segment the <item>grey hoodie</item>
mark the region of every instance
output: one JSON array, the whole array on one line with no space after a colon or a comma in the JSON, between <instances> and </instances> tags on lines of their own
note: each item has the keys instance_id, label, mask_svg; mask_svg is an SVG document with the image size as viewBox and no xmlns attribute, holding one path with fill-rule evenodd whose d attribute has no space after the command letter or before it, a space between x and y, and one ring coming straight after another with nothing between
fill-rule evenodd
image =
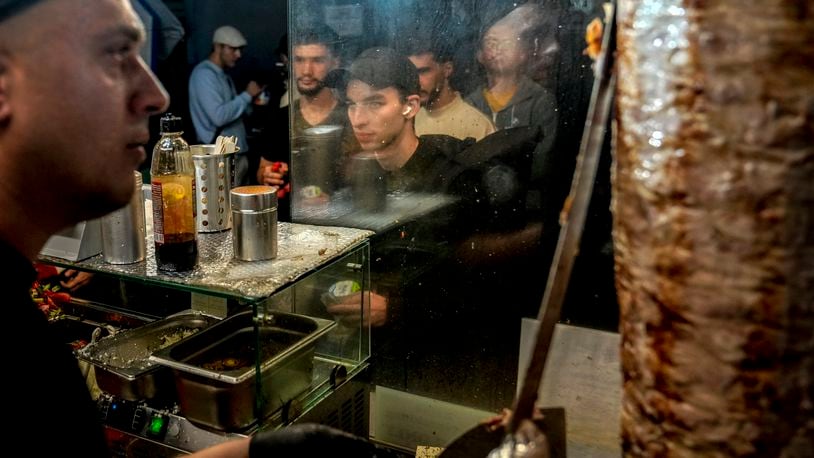
<instances>
[{"instance_id":1,"label":"grey hoodie","mask_svg":"<svg viewBox=\"0 0 814 458\"><path fill-rule=\"evenodd\" d=\"M484 97L482 85L466 97L466 101L473 105L492 119L497 130L513 127L528 126L540 126L543 133L543 139L535 150L532 166L532 181L540 185L553 170L550 170L554 163L551 150L555 142L558 123L558 109L555 97L540 85L527 77L522 78L513 97L503 109L498 112L493 112Z\"/></svg>"},{"instance_id":2,"label":"grey hoodie","mask_svg":"<svg viewBox=\"0 0 814 458\"><path fill-rule=\"evenodd\" d=\"M498 112L492 112L483 94L483 87L478 88L466 97L466 101L473 105L492 119L497 130L514 127L539 125L543 131L544 138L542 144L542 151L548 152L553 144L556 136L558 117L556 100L549 92L540 85L527 77L523 77L518 86L516 93L504 108Z\"/></svg>"}]
</instances>

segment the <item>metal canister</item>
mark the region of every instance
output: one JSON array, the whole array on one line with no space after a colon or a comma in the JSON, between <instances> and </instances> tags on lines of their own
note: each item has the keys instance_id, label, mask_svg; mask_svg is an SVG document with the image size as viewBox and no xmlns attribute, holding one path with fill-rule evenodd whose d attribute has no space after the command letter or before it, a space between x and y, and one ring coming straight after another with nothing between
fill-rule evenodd
<instances>
[{"instance_id":1,"label":"metal canister","mask_svg":"<svg viewBox=\"0 0 814 458\"><path fill-rule=\"evenodd\" d=\"M353 205L355 209L371 212L378 212L384 210L386 206L387 183L385 172L381 167L374 155L366 153L360 153L353 156L351 164L351 192Z\"/></svg>"},{"instance_id":2,"label":"metal canister","mask_svg":"<svg viewBox=\"0 0 814 458\"><path fill-rule=\"evenodd\" d=\"M231 208L234 226L232 235L233 239L233 252L236 259L251 261L274 259L277 255L277 241L278 235L277 224L278 220L277 211L277 187L257 185L237 187L231 190Z\"/></svg>"},{"instance_id":3,"label":"metal canister","mask_svg":"<svg viewBox=\"0 0 814 458\"><path fill-rule=\"evenodd\" d=\"M217 232L230 229L232 225L232 216L229 195L233 181L233 172L235 156L233 153L221 154L215 151L215 145L191 145L190 150L192 154L195 171L196 185L196 205L197 217L196 224L198 232Z\"/></svg>"},{"instance_id":4,"label":"metal canister","mask_svg":"<svg viewBox=\"0 0 814 458\"><path fill-rule=\"evenodd\" d=\"M336 189L339 174L338 165L342 156L341 143L343 127L338 125L323 125L305 129L303 137L297 142L303 145L301 149L292 152L292 176L295 180L293 184L298 198L301 198L304 204L327 201Z\"/></svg>"},{"instance_id":5,"label":"metal canister","mask_svg":"<svg viewBox=\"0 0 814 458\"><path fill-rule=\"evenodd\" d=\"M101 218L102 252L104 261L111 264L129 264L144 261L146 253L146 229L144 207L144 200L142 192L142 175L137 170L134 174L134 192L130 202L126 206L106 215Z\"/></svg>"}]
</instances>

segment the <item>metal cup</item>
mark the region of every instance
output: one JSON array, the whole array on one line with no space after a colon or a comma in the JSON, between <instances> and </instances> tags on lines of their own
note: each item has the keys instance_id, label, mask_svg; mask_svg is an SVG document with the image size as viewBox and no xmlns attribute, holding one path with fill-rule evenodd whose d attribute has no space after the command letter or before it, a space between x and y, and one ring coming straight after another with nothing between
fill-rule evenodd
<instances>
[{"instance_id":1,"label":"metal cup","mask_svg":"<svg viewBox=\"0 0 814 458\"><path fill-rule=\"evenodd\" d=\"M232 215L230 205L230 192L233 182L233 174L235 154L217 154L214 145L190 145L195 170L196 186L196 209L197 213L196 224L198 232L217 232L230 229L232 225Z\"/></svg>"},{"instance_id":2,"label":"metal cup","mask_svg":"<svg viewBox=\"0 0 814 458\"><path fill-rule=\"evenodd\" d=\"M142 191L142 175L136 170L135 175L135 191L129 203L125 206L101 218L102 236L102 251L104 261L111 264L127 264L144 261L146 253L146 229L144 209L144 201Z\"/></svg>"},{"instance_id":3,"label":"metal cup","mask_svg":"<svg viewBox=\"0 0 814 458\"><path fill-rule=\"evenodd\" d=\"M350 171L351 177L351 192L353 205L355 209L371 212L378 212L384 210L386 206L386 201L387 185L385 173L373 154L360 153L353 157Z\"/></svg>"},{"instance_id":4,"label":"metal cup","mask_svg":"<svg viewBox=\"0 0 814 458\"><path fill-rule=\"evenodd\" d=\"M316 197L323 199L328 198L333 194L337 186L338 176L338 165L342 156L341 143L343 127L336 125L322 125L304 130L303 147L296 155L292 152L292 176L296 177L296 187L306 200Z\"/></svg>"}]
</instances>

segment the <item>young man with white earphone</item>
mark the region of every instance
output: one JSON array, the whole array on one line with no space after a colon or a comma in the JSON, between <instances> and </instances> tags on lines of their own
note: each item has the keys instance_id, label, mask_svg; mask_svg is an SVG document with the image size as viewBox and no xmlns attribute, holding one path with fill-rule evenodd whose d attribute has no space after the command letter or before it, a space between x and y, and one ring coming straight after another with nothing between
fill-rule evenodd
<instances>
[{"instance_id":1,"label":"young man with white earphone","mask_svg":"<svg viewBox=\"0 0 814 458\"><path fill-rule=\"evenodd\" d=\"M383 217L395 221L370 239L370 304L359 304L362 295L353 295L354 300L326 305L326 309L345 327L371 326L371 348L375 349L371 366L372 384L406 391L457 396L454 383L432 374L432 368L460 367L460 373L471 373L482 351L480 336L469 324L477 324L480 332L494 320L504 322L500 316L509 308L502 304L470 300L479 295L486 296L486 289L502 289L507 283L482 282L494 264L469 262L490 257L472 242L476 236L498 238L495 219L505 215L494 197L496 189L488 184L491 171L509 169L497 151L513 142L461 140L447 135L416 135L414 124L420 105L420 87L417 67L406 56L388 48L372 48L363 52L351 65L346 94L349 118L355 135L365 153L375 156L382 168L390 192ZM420 215L399 213L405 206L431 208L438 201L446 203ZM512 154L523 157L533 146L525 145ZM517 184L518 194L525 191ZM532 145L537 137L529 137Z\"/></svg>"},{"instance_id":2,"label":"young man with white earphone","mask_svg":"<svg viewBox=\"0 0 814 458\"><path fill-rule=\"evenodd\" d=\"M453 244L456 237L449 235L450 228L456 228L457 215L478 213L485 210L472 210L470 203L489 201L483 193L478 172L468 170L455 159L456 155L471 143L444 135L416 136L414 121L420 107L420 89L417 69L407 58L392 49L376 47L363 51L351 65L346 94L348 114L353 131L364 153L374 155L385 173L388 191L415 195L428 195L453 194L455 203L422 220L415 220L380 236L372 246L372 257L378 262L371 270L378 270L379 278L387 278L394 264L387 261L391 249L389 236L398 239L404 232L411 235L409 244L414 248L420 245ZM373 327L382 326L392 321L394 302L405 303L405 290L401 289L408 280L401 274L395 274L400 279L385 287L386 280L374 286L369 313L363 319ZM327 308L344 322L359 321L359 305L337 304Z\"/></svg>"},{"instance_id":3,"label":"young man with white earphone","mask_svg":"<svg viewBox=\"0 0 814 458\"><path fill-rule=\"evenodd\" d=\"M446 169L437 164L448 161L469 144L445 135L431 135L419 137L416 133L414 123L421 104L419 78L416 67L409 60L392 49L376 47L364 51L352 64L346 93L349 117L353 131L363 151L375 154L383 169L402 178L409 176L408 180L391 180L391 190L408 185L399 191L437 191L445 178L437 173L427 174L427 170Z\"/></svg>"}]
</instances>

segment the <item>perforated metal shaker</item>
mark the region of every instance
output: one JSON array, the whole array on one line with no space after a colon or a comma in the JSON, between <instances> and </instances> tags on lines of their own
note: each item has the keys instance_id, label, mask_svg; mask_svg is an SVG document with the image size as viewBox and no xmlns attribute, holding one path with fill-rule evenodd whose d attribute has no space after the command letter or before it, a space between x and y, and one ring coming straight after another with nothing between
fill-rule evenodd
<instances>
[{"instance_id":1,"label":"perforated metal shaker","mask_svg":"<svg viewBox=\"0 0 814 458\"><path fill-rule=\"evenodd\" d=\"M215 145L191 145L190 149L194 163L196 183L196 205L197 217L196 224L198 232L217 232L230 229L232 225L232 217L229 198L233 180L233 173L235 154L220 154L215 151Z\"/></svg>"},{"instance_id":2,"label":"perforated metal shaker","mask_svg":"<svg viewBox=\"0 0 814 458\"><path fill-rule=\"evenodd\" d=\"M233 252L236 259L251 261L274 259L277 255L277 240L278 236L277 225L278 220L277 211L277 187L258 185L237 187L231 190L231 205L233 221Z\"/></svg>"}]
</instances>

